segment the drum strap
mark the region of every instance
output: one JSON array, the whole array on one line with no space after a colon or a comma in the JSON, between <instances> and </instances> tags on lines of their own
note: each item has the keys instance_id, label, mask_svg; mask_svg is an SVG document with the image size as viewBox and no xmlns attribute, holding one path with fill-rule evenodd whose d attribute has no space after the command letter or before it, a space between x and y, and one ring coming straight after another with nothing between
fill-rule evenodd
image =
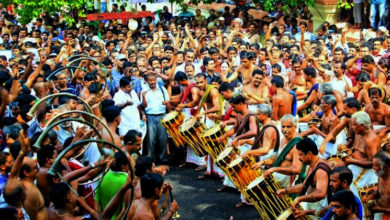
<instances>
[{"instance_id":1,"label":"drum strap","mask_svg":"<svg viewBox=\"0 0 390 220\"><path fill-rule=\"evenodd\" d=\"M196 84L194 83L190 83L184 92L183 96L180 102L180 104L184 103L187 99L189 95L190 94L192 89Z\"/></svg>"},{"instance_id":2,"label":"drum strap","mask_svg":"<svg viewBox=\"0 0 390 220\"><path fill-rule=\"evenodd\" d=\"M206 90L205 88L205 92L200 101L197 109L197 113L195 114L198 114L203 106L203 105L206 101L209 95L212 88L213 88L215 87L211 85L207 85Z\"/></svg>"},{"instance_id":3,"label":"drum strap","mask_svg":"<svg viewBox=\"0 0 390 220\"><path fill-rule=\"evenodd\" d=\"M281 164L285 159L285 158L293 147L299 142L303 139L300 137L295 137L288 142L286 146L279 155L272 165L272 167L279 167Z\"/></svg>"},{"instance_id":4,"label":"drum strap","mask_svg":"<svg viewBox=\"0 0 390 220\"><path fill-rule=\"evenodd\" d=\"M250 113L244 116L244 117L238 126L237 130L235 135L236 137L246 132L246 129L244 129L248 126L249 128L249 124L250 118L251 116L255 116L254 115Z\"/></svg>"},{"instance_id":5,"label":"drum strap","mask_svg":"<svg viewBox=\"0 0 390 220\"><path fill-rule=\"evenodd\" d=\"M261 143L259 142L263 140L263 137L267 128L274 128L276 132L276 142L274 148L274 153L278 153L279 149L280 141L280 135L278 130L277 127L271 124L267 124L269 125L265 125L261 130L256 136L254 143L251 148L252 150L257 149L261 146L258 145Z\"/></svg>"},{"instance_id":6,"label":"drum strap","mask_svg":"<svg viewBox=\"0 0 390 220\"><path fill-rule=\"evenodd\" d=\"M317 170L321 169L325 171L328 175L328 179L332 171L329 165L325 162L319 162L317 165L305 180L303 184L304 184L303 188L300 194L301 196L306 194L307 191L310 185L313 185L313 182L315 174L317 171ZM328 186L328 194L331 193Z\"/></svg>"}]
</instances>

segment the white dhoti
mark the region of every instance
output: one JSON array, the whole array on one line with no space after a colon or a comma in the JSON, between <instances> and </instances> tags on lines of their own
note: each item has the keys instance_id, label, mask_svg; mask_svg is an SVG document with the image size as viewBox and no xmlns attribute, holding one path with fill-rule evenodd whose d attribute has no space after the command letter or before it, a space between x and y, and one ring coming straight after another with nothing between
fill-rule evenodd
<instances>
[{"instance_id":1,"label":"white dhoti","mask_svg":"<svg viewBox=\"0 0 390 220\"><path fill-rule=\"evenodd\" d=\"M336 145L332 143L328 142L325 149L325 153L323 154L319 154L320 158L325 159L327 159L330 155L334 155L337 154L337 145ZM315 134L309 136L316 144L318 148L323 143L324 139L322 136Z\"/></svg>"},{"instance_id":2,"label":"white dhoti","mask_svg":"<svg viewBox=\"0 0 390 220\"><path fill-rule=\"evenodd\" d=\"M280 185L282 188L286 188L290 186L290 176L288 175L286 175L278 173L274 172L276 173L273 173L273 175L276 180Z\"/></svg>"},{"instance_id":3,"label":"white dhoti","mask_svg":"<svg viewBox=\"0 0 390 220\"><path fill-rule=\"evenodd\" d=\"M373 184L378 182L378 177L375 173L373 169L367 169L354 165L349 165L348 168L351 169L354 178L352 184L358 189L362 187L366 186L370 184Z\"/></svg>"},{"instance_id":4,"label":"white dhoti","mask_svg":"<svg viewBox=\"0 0 390 220\"><path fill-rule=\"evenodd\" d=\"M300 204L304 210L319 210L322 206L323 208L324 200L326 199L322 199L322 200L315 202L304 202L300 203ZM310 214L310 218L313 220L321 219L322 218L317 216L311 215Z\"/></svg>"}]
</instances>

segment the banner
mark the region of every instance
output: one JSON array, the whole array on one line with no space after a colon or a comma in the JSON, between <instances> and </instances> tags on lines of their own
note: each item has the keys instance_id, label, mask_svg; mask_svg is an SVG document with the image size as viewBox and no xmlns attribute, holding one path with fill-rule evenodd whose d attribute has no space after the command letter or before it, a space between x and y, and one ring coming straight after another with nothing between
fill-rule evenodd
<instances>
[{"instance_id":1,"label":"banner","mask_svg":"<svg viewBox=\"0 0 390 220\"><path fill-rule=\"evenodd\" d=\"M90 14L86 15L88 21L104 20L108 20L127 19L132 19L149 17L149 16L153 18L154 20L154 15L152 12L148 11L142 11L134 13L130 12L118 12L104 13L100 13L98 18L98 14L97 13L93 14Z\"/></svg>"}]
</instances>

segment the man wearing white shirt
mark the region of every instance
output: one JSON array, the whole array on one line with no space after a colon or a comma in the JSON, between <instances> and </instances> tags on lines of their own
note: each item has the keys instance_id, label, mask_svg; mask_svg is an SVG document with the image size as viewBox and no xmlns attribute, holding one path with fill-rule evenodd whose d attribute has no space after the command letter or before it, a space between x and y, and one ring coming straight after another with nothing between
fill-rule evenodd
<instances>
[{"instance_id":1,"label":"man wearing white shirt","mask_svg":"<svg viewBox=\"0 0 390 220\"><path fill-rule=\"evenodd\" d=\"M348 92L351 87L352 89L352 82L350 78L344 75L345 69L346 71L346 66L344 63L337 61L334 64L334 75L331 79L330 83L331 83L333 88L341 93L343 97L346 97Z\"/></svg>"},{"instance_id":2,"label":"man wearing white shirt","mask_svg":"<svg viewBox=\"0 0 390 220\"><path fill-rule=\"evenodd\" d=\"M168 161L167 152L167 134L165 130L160 123L165 115L166 111L166 107L165 105L169 99L168 91L162 86L157 86L157 80L156 76L152 74L147 74L145 79L149 86L148 90L142 92L142 106L144 107L147 119L148 152L148 156L151 156L155 162L161 163L165 163Z\"/></svg>"},{"instance_id":3,"label":"man wearing white shirt","mask_svg":"<svg viewBox=\"0 0 390 220\"><path fill-rule=\"evenodd\" d=\"M119 106L122 110L120 115L121 117L121 121L118 127L119 131L119 135L122 136L126 134L128 130L132 130L133 129L141 132L140 123L140 111L144 116L144 114L140 108L140 101L136 92L132 88L130 84L130 79L126 78L127 77L122 77L119 83L121 88L115 94L113 98L115 105Z\"/></svg>"}]
</instances>

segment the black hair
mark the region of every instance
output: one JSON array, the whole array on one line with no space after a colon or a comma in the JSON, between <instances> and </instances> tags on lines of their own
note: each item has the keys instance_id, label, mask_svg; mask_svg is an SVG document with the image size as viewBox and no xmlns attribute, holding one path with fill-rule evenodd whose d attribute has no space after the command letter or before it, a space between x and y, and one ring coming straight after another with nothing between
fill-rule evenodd
<instances>
[{"instance_id":1,"label":"black hair","mask_svg":"<svg viewBox=\"0 0 390 220\"><path fill-rule=\"evenodd\" d=\"M280 65L276 63L277 64L274 64L270 67L273 69L277 69L280 73L281 71L281 66Z\"/></svg>"},{"instance_id":2,"label":"black hair","mask_svg":"<svg viewBox=\"0 0 390 220\"><path fill-rule=\"evenodd\" d=\"M312 152L312 154L317 155L318 155L318 149L314 141L309 138L305 138L296 144L296 146L297 150L302 151L305 155L309 152Z\"/></svg>"},{"instance_id":3,"label":"black hair","mask_svg":"<svg viewBox=\"0 0 390 220\"><path fill-rule=\"evenodd\" d=\"M347 104L347 107L350 108L354 108L358 111L362 110L361 109L361 105L357 99L352 97L347 97L349 98L345 98L343 101L344 104Z\"/></svg>"},{"instance_id":4,"label":"black hair","mask_svg":"<svg viewBox=\"0 0 390 220\"><path fill-rule=\"evenodd\" d=\"M219 86L219 93L230 90L230 91L234 91L234 88L230 83L224 82Z\"/></svg>"},{"instance_id":5,"label":"black hair","mask_svg":"<svg viewBox=\"0 0 390 220\"><path fill-rule=\"evenodd\" d=\"M213 59L209 57L205 57L203 60L203 66L205 66L206 67L212 60L213 62Z\"/></svg>"},{"instance_id":6,"label":"black hair","mask_svg":"<svg viewBox=\"0 0 390 220\"><path fill-rule=\"evenodd\" d=\"M376 87L371 87L373 88L369 88L368 93L369 96L374 95L379 95L380 98L382 96L382 92L381 89L380 89Z\"/></svg>"},{"instance_id":7,"label":"black hair","mask_svg":"<svg viewBox=\"0 0 390 220\"><path fill-rule=\"evenodd\" d=\"M250 54L249 52L244 50L245 51L241 51L240 54L240 59L246 59L250 60L251 55Z\"/></svg>"},{"instance_id":8,"label":"black hair","mask_svg":"<svg viewBox=\"0 0 390 220\"><path fill-rule=\"evenodd\" d=\"M0 217L1 215L3 219L11 220L15 220L19 219L17 217L18 211L15 207L11 206L7 206L7 207L0 208Z\"/></svg>"},{"instance_id":9,"label":"black hair","mask_svg":"<svg viewBox=\"0 0 390 220\"><path fill-rule=\"evenodd\" d=\"M120 116L121 112L121 108L119 106L113 105L111 105L106 107L102 110L102 114L105 119L106 119L107 123L112 123L116 118Z\"/></svg>"},{"instance_id":10,"label":"black hair","mask_svg":"<svg viewBox=\"0 0 390 220\"><path fill-rule=\"evenodd\" d=\"M45 145L40 148L37 153L37 158L38 162L41 167L45 167L44 166L47 160L53 158L53 156L55 152L55 148L54 146L49 144L50 145Z\"/></svg>"},{"instance_id":11,"label":"black hair","mask_svg":"<svg viewBox=\"0 0 390 220\"><path fill-rule=\"evenodd\" d=\"M149 173L142 176L141 181L141 193L142 197L147 198L151 198L154 196L156 188L157 189L161 189L164 180L161 175L154 173Z\"/></svg>"},{"instance_id":12,"label":"black hair","mask_svg":"<svg viewBox=\"0 0 390 220\"><path fill-rule=\"evenodd\" d=\"M209 50L209 54L212 55L212 54L219 53L219 50L215 47L211 47Z\"/></svg>"},{"instance_id":13,"label":"black hair","mask_svg":"<svg viewBox=\"0 0 390 220\"><path fill-rule=\"evenodd\" d=\"M184 72L180 71L176 72L176 73L174 77L174 80L177 81L184 81L188 79L188 77Z\"/></svg>"},{"instance_id":14,"label":"black hair","mask_svg":"<svg viewBox=\"0 0 390 220\"><path fill-rule=\"evenodd\" d=\"M66 183L62 182L51 187L49 194L50 201L54 204L55 208L57 209L65 207L66 203L66 195L69 193L70 189L68 185Z\"/></svg>"},{"instance_id":15,"label":"black hair","mask_svg":"<svg viewBox=\"0 0 390 220\"><path fill-rule=\"evenodd\" d=\"M338 202L346 208L352 208L350 209L354 212L352 213L357 213L356 208L357 210L357 205L356 203L355 196L351 191L347 190L341 190L337 192L335 192L332 196L331 201L336 201Z\"/></svg>"},{"instance_id":16,"label":"black hair","mask_svg":"<svg viewBox=\"0 0 390 220\"><path fill-rule=\"evenodd\" d=\"M10 150L10 152L14 160L16 160L16 158L17 158L19 154L21 149L21 145L19 141L15 141L12 145L11 143Z\"/></svg>"},{"instance_id":17,"label":"black hair","mask_svg":"<svg viewBox=\"0 0 390 220\"><path fill-rule=\"evenodd\" d=\"M125 134L125 135L123 139L123 141L125 145L130 142L132 144L136 142L136 138L139 137L143 138L142 137L142 133L136 130L132 130L134 129L130 130Z\"/></svg>"},{"instance_id":18,"label":"black hair","mask_svg":"<svg viewBox=\"0 0 390 220\"><path fill-rule=\"evenodd\" d=\"M377 152L374 156L374 158L376 158L380 160L381 164L385 166L390 167L390 158L387 152L383 151L381 151Z\"/></svg>"},{"instance_id":19,"label":"black hair","mask_svg":"<svg viewBox=\"0 0 390 220\"><path fill-rule=\"evenodd\" d=\"M254 75L259 75L264 76L263 70L262 72L260 69L255 69L252 73L252 77L256 76Z\"/></svg>"},{"instance_id":20,"label":"black hair","mask_svg":"<svg viewBox=\"0 0 390 220\"><path fill-rule=\"evenodd\" d=\"M362 57L364 58L361 59L361 63L375 64L375 62L372 56L370 55L366 55Z\"/></svg>"},{"instance_id":21,"label":"black hair","mask_svg":"<svg viewBox=\"0 0 390 220\"><path fill-rule=\"evenodd\" d=\"M347 181L348 186L352 183L353 177L352 171L347 167L345 166L341 167L336 167L336 168L332 170L332 174L338 173L339 175L339 179L342 183L342 181Z\"/></svg>"},{"instance_id":22,"label":"black hair","mask_svg":"<svg viewBox=\"0 0 390 220\"><path fill-rule=\"evenodd\" d=\"M18 207L18 203L20 203L24 200L26 195L25 194L24 190L21 184L17 184L17 185L14 190L11 191L7 190L3 190L3 195L5 202L12 206L14 206Z\"/></svg>"},{"instance_id":23,"label":"black hair","mask_svg":"<svg viewBox=\"0 0 390 220\"><path fill-rule=\"evenodd\" d=\"M195 75L195 78L202 78L206 79L206 75L203 73L199 73Z\"/></svg>"},{"instance_id":24,"label":"black hair","mask_svg":"<svg viewBox=\"0 0 390 220\"><path fill-rule=\"evenodd\" d=\"M0 152L0 165L5 165L6 161L6 159L10 154L6 152Z\"/></svg>"},{"instance_id":25,"label":"black hair","mask_svg":"<svg viewBox=\"0 0 390 220\"><path fill-rule=\"evenodd\" d=\"M228 46L227 53L229 53L231 51L235 51L237 53L238 50L236 50L238 49L232 46L230 46L229 48Z\"/></svg>"},{"instance_id":26,"label":"black hair","mask_svg":"<svg viewBox=\"0 0 390 220\"><path fill-rule=\"evenodd\" d=\"M369 81L371 79L369 74L367 72L363 71L362 71L357 75L356 80L356 81L365 82Z\"/></svg>"},{"instance_id":27,"label":"black hair","mask_svg":"<svg viewBox=\"0 0 390 220\"><path fill-rule=\"evenodd\" d=\"M129 78L125 77L122 77L120 80L120 88L124 88L128 85L130 85L130 81L131 82Z\"/></svg>"},{"instance_id":28,"label":"black hair","mask_svg":"<svg viewBox=\"0 0 390 220\"><path fill-rule=\"evenodd\" d=\"M135 176L140 177L141 177L146 174L147 170L150 170L151 172L153 165L153 159L151 157L145 156L141 156L136 160L135 167Z\"/></svg>"},{"instance_id":29,"label":"black hair","mask_svg":"<svg viewBox=\"0 0 390 220\"><path fill-rule=\"evenodd\" d=\"M229 103L236 104L245 104L246 100L245 99L242 95L237 95L239 96L234 97L229 100Z\"/></svg>"},{"instance_id":30,"label":"black hair","mask_svg":"<svg viewBox=\"0 0 390 220\"><path fill-rule=\"evenodd\" d=\"M122 166L127 165L127 158L124 154L120 152L116 152L115 155L115 161L111 166L111 170L116 171L114 172L118 172L122 171Z\"/></svg>"},{"instance_id":31,"label":"black hair","mask_svg":"<svg viewBox=\"0 0 390 220\"><path fill-rule=\"evenodd\" d=\"M275 85L277 88L283 88L284 86L284 81L282 77L280 76L273 76L271 80L271 84Z\"/></svg>"},{"instance_id":32,"label":"black hair","mask_svg":"<svg viewBox=\"0 0 390 220\"><path fill-rule=\"evenodd\" d=\"M312 78L316 78L316 72L315 68L311 67L307 67L302 71L304 71L304 75L305 74L312 77Z\"/></svg>"}]
</instances>

